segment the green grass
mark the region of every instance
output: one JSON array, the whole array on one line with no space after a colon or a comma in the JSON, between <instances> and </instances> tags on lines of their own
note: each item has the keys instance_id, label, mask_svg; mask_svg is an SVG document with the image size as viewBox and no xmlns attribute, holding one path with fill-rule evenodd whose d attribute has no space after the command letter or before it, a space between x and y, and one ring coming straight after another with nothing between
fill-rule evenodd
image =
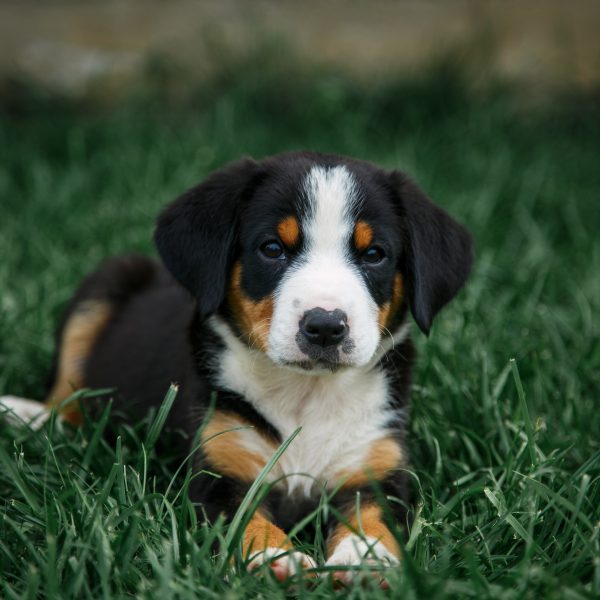
<instances>
[{"instance_id":1,"label":"green grass","mask_svg":"<svg viewBox=\"0 0 600 600\"><path fill-rule=\"evenodd\" d=\"M336 76L302 74L282 80L273 72L226 73L210 90L196 95L183 109L167 104L149 110L126 108L111 115L56 109L2 117L0 133L0 392L41 398L52 351L54 325L78 281L103 258L129 249L150 253L153 219L162 205L226 161L247 153L258 157L288 149L306 148L350 154L409 171L435 200L467 224L476 239L477 264L467 288L438 319L428 340L415 331L420 352L414 387L410 440L416 513L402 566L390 574L392 593L362 587L335 593L325 578L311 588L298 581L294 589L240 572L223 578L223 562L211 558L211 543L236 540L236 533L220 524L209 530L197 524L186 494L190 473L152 451L161 423L150 419L124 431L115 447L104 440L102 420L75 431L53 420L40 434L0 423L0 596L8 598L60 597L227 598L305 596L364 598L591 598L600 596L600 274L600 122L597 109L580 98L534 110L518 109L507 92L467 95L459 79L440 71L413 83L394 82L368 90Z\"/></svg>"}]
</instances>

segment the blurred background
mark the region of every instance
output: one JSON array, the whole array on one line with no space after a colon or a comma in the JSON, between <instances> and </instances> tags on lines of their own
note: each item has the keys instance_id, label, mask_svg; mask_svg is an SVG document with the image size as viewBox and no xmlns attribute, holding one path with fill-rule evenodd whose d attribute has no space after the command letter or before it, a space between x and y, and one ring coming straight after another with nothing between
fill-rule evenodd
<instances>
[{"instance_id":1,"label":"blurred background","mask_svg":"<svg viewBox=\"0 0 600 600\"><path fill-rule=\"evenodd\" d=\"M243 59L268 43L271 49L309 65L317 65L364 81L413 74L441 60L459 60L473 87L494 80L510 81L524 93L542 96L563 89L596 90L600 81L600 4L594 0L503 0L497 1L457 0L375 0L368 2L352 0L258 1L230 0L197 2L192 0L111 0L103 2L88 0L6 1L0 7L0 87L5 100L25 89L78 101L113 106L134 96L150 92L147 87L160 86L162 94L179 99L218 74L225 59ZM280 55L281 76L285 78L285 67Z\"/></svg>"}]
</instances>

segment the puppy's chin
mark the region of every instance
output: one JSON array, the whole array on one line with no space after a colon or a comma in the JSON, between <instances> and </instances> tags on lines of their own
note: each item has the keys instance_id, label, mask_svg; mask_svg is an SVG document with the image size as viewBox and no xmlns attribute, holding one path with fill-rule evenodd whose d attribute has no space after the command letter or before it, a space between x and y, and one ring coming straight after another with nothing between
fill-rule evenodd
<instances>
[{"instance_id":1,"label":"puppy's chin","mask_svg":"<svg viewBox=\"0 0 600 600\"><path fill-rule=\"evenodd\" d=\"M341 349L331 352L302 352L291 343L280 347L274 344L270 344L265 354L272 363L287 370L308 375L322 375L333 374L361 368L369 364L375 352L368 354L358 354L347 352Z\"/></svg>"}]
</instances>

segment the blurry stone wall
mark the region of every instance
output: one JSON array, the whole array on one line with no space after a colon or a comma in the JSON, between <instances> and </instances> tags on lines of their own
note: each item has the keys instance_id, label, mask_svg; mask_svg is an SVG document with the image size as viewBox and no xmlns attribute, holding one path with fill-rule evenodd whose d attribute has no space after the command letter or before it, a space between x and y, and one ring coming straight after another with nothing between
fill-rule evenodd
<instances>
[{"instance_id":1,"label":"blurry stone wall","mask_svg":"<svg viewBox=\"0 0 600 600\"><path fill-rule=\"evenodd\" d=\"M447 57L462 62L474 81L498 79L514 83L520 88L532 91L599 89L600 77L600 0L362 0L94 0L4 0L0 5L0 93L16 83L76 99L93 99L114 103L127 96L153 70L163 68L179 74L190 85L203 82L219 64L222 56L244 56L268 39L272 50L286 52L298 59L364 77L410 74Z\"/></svg>"}]
</instances>

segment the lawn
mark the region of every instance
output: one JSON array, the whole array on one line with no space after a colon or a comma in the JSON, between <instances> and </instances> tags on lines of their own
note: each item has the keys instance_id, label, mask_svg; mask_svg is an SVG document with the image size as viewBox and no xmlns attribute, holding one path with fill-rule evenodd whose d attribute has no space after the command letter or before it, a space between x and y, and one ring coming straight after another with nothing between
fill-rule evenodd
<instances>
[{"instance_id":1,"label":"lawn","mask_svg":"<svg viewBox=\"0 0 600 600\"><path fill-rule=\"evenodd\" d=\"M440 315L427 339L414 328L419 352L409 430L416 518L407 536L403 565L390 574L391 593L362 587L334 592L326 576L309 585L299 580L290 585L229 570L227 558L211 558L211 543L235 537L220 524L210 530L197 524L186 496L188 466L155 454L153 442L159 432L160 415L123 432L115 446L102 439L103 420L76 431L53 420L38 434L0 423L0 598L246 598L250 597L447 598L598 598L600 587L600 111L589 98L564 98L533 107L521 104L508 89L469 93L458 75L440 69L419 80L362 87L339 76L304 72L285 78L250 70L227 74L180 105L159 98L152 106L129 105L111 113L34 102L23 111L2 113L0 125L0 393L42 398L52 353L54 327L77 282L103 258L128 250L152 253L153 220L160 207L226 161L247 154L257 157L298 148L344 153L408 171L433 198L468 226L476 242L476 266L465 291ZM309 550L322 553L321 539Z\"/></svg>"}]
</instances>

